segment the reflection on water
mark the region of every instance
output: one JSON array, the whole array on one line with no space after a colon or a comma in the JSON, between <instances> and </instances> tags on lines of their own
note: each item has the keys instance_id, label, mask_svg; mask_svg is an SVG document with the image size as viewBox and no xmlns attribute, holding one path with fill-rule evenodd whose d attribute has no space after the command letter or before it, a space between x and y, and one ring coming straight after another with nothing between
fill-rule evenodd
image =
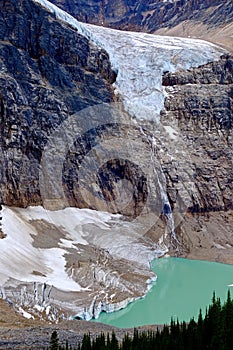
<instances>
[{"instance_id":1,"label":"reflection on water","mask_svg":"<svg viewBox=\"0 0 233 350\"><path fill-rule=\"evenodd\" d=\"M159 324L170 323L171 318L188 321L192 316L197 317L200 307L204 310L210 303L214 290L222 301L225 300L227 292L229 285L233 283L233 265L229 265L205 261L191 260L176 258L162 258L155 260L152 264L152 269L157 274L158 278L149 292L146 297L130 304L127 308L111 314L102 313L96 322L101 322L120 327L133 327L148 324Z\"/></svg>"}]
</instances>

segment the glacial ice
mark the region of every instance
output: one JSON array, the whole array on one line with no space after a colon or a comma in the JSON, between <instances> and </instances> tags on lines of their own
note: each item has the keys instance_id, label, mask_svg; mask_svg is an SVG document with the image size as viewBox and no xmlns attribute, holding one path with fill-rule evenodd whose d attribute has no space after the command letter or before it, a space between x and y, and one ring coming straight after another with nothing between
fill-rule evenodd
<instances>
[{"instance_id":1,"label":"glacial ice","mask_svg":"<svg viewBox=\"0 0 233 350\"><path fill-rule=\"evenodd\" d=\"M139 119L159 120L159 115L164 103L165 94L162 84L162 74L167 71L173 72L180 69L188 69L192 67L196 67L218 59L222 54L227 51L211 43L196 39L179 38L142 33L121 31L79 22L69 14L45 0L33 0L39 3L55 14L57 18L67 23L95 44L108 52L113 69L117 72L117 77L115 85L116 92L120 95L126 109L131 115Z\"/></svg>"}]
</instances>

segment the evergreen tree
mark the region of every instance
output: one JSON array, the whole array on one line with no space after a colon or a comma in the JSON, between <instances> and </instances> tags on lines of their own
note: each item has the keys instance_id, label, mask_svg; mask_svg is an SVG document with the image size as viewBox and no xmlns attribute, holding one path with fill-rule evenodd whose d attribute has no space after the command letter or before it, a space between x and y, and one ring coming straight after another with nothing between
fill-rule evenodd
<instances>
[{"instance_id":1,"label":"evergreen tree","mask_svg":"<svg viewBox=\"0 0 233 350\"><path fill-rule=\"evenodd\" d=\"M92 346L90 336L90 334L86 335L88 334L84 334L83 341L82 340L81 350L92 350Z\"/></svg>"},{"instance_id":2,"label":"evergreen tree","mask_svg":"<svg viewBox=\"0 0 233 350\"><path fill-rule=\"evenodd\" d=\"M107 335L107 349L110 349L111 345L111 342L109 332Z\"/></svg>"},{"instance_id":3,"label":"evergreen tree","mask_svg":"<svg viewBox=\"0 0 233 350\"><path fill-rule=\"evenodd\" d=\"M160 349L163 350L167 349L168 348L169 340L169 328L166 324L161 332L160 343Z\"/></svg>"},{"instance_id":4,"label":"evergreen tree","mask_svg":"<svg viewBox=\"0 0 233 350\"><path fill-rule=\"evenodd\" d=\"M122 344L122 345L121 349L124 350L132 350L132 343L131 339L130 339L128 334L127 333L123 339Z\"/></svg>"},{"instance_id":5,"label":"evergreen tree","mask_svg":"<svg viewBox=\"0 0 233 350\"><path fill-rule=\"evenodd\" d=\"M101 333L94 341L93 339L92 346L92 350L105 350L106 348L105 337L104 333ZM108 349L108 346L107 347Z\"/></svg>"},{"instance_id":6,"label":"evergreen tree","mask_svg":"<svg viewBox=\"0 0 233 350\"><path fill-rule=\"evenodd\" d=\"M206 318L207 318L206 325L207 323L207 327L206 329L207 331L205 335L206 343L210 349L216 350L216 349L220 350L225 347L223 345L224 340L223 337L224 337L223 332L223 320L221 314L221 309L222 311L220 299L215 297L215 293L214 293L212 301L212 303L209 308Z\"/></svg>"},{"instance_id":7,"label":"evergreen tree","mask_svg":"<svg viewBox=\"0 0 233 350\"><path fill-rule=\"evenodd\" d=\"M59 348L59 340L58 336L57 331L53 331L50 339L50 344L49 349L52 350L58 350Z\"/></svg>"},{"instance_id":8,"label":"evergreen tree","mask_svg":"<svg viewBox=\"0 0 233 350\"><path fill-rule=\"evenodd\" d=\"M202 314L202 310L200 309L198 318L197 327L197 343L198 349L203 349L203 330L204 324Z\"/></svg>"},{"instance_id":9,"label":"evergreen tree","mask_svg":"<svg viewBox=\"0 0 233 350\"><path fill-rule=\"evenodd\" d=\"M119 350L118 341L116 337L114 330L112 333L110 348L110 350Z\"/></svg>"},{"instance_id":10,"label":"evergreen tree","mask_svg":"<svg viewBox=\"0 0 233 350\"><path fill-rule=\"evenodd\" d=\"M91 342L90 335L84 335L82 345L78 345L78 350L228 350L233 349L232 343L233 331L233 302L228 291L227 299L222 307L220 299L213 294L212 302L206 311L204 319L200 310L197 323L193 318L187 323L171 320L170 326L164 325L164 327L156 332L139 333L135 328L132 339L127 333L124 337L120 346L114 332L110 338L109 333L106 338L103 332ZM51 336L49 349L60 349L71 350L67 341L65 347L59 346L57 333L55 330Z\"/></svg>"},{"instance_id":11,"label":"evergreen tree","mask_svg":"<svg viewBox=\"0 0 233 350\"><path fill-rule=\"evenodd\" d=\"M137 348L139 341L139 337L138 330L136 329L134 329L134 331L132 343L132 348L135 350L137 350Z\"/></svg>"},{"instance_id":12,"label":"evergreen tree","mask_svg":"<svg viewBox=\"0 0 233 350\"><path fill-rule=\"evenodd\" d=\"M222 315L223 325L223 336L226 350L227 349L232 349L232 345L233 329L233 302L231 299L230 292L228 289L227 298L227 299L222 308Z\"/></svg>"}]
</instances>

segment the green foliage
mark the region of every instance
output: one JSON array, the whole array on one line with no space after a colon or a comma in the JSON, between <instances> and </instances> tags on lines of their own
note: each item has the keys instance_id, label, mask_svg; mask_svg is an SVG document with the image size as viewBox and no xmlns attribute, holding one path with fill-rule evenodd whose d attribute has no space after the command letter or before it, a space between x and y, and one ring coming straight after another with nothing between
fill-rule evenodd
<instances>
[{"instance_id":1,"label":"green foliage","mask_svg":"<svg viewBox=\"0 0 233 350\"><path fill-rule=\"evenodd\" d=\"M198 350L233 350L232 342L233 338L233 302L229 291L226 302L222 305L220 299L213 294L212 302L206 311L205 317L203 317L201 309L199 313L198 321L195 321L193 317L188 323L171 320L170 326L164 325L162 329L155 332L139 332L136 328L132 338L127 333L120 344L114 332L110 335L106 336L102 333L92 341L90 335L84 335L82 343L78 345L76 349L83 350ZM68 349L68 341L65 348L54 347L58 345L58 338L56 332L52 332L49 349Z\"/></svg>"},{"instance_id":2,"label":"green foliage","mask_svg":"<svg viewBox=\"0 0 233 350\"><path fill-rule=\"evenodd\" d=\"M50 344L49 349L52 350L58 350L59 348L59 341L57 331L53 331L50 339Z\"/></svg>"},{"instance_id":3,"label":"green foliage","mask_svg":"<svg viewBox=\"0 0 233 350\"><path fill-rule=\"evenodd\" d=\"M92 346L91 341L90 334L86 335L84 335L81 347L81 350L92 350Z\"/></svg>"}]
</instances>

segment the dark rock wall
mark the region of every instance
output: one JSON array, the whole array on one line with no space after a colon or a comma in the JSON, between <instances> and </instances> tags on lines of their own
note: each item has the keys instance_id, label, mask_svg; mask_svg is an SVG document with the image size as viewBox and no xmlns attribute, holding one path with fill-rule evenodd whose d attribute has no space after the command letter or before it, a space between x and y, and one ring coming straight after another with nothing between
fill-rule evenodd
<instances>
[{"instance_id":1,"label":"dark rock wall","mask_svg":"<svg viewBox=\"0 0 233 350\"><path fill-rule=\"evenodd\" d=\"M169 120L174 122L178 125L180 132L187 146L187 150L194 168L194 175L193 179L195 186L192 196L192 206L188 209L192 212L206 212L233 209L233 174L232 170L233 162L233 131L232 127L233 117L233 56L226 56L217 62L211 63L204 66L186 71L181 71L177 73L168 73L163 76L163 84L166 88L168 95L165 101L165 109L162 114L163 121ZM179 188L179 181L175 183L164 165L168 183L171 189ZM181 167L178 171L180 179L182 180L183 170Z\"/></svg>"},{"instance_id":2,"label":"dark rock wall","mask_svg":"<svg viewBox=\"0 0 233 350\"><path fill-rule=\"evenodd\" d=\"M111 102L114 98L112 86L115 76L111 68L108 56L106 52L90 44L87 39L65 24L56 20L52 14L30 0L1 0L0 5L0 201L9 205L25 206L40 203L40 195L38 185L38 168L43 149L51 132L70 115L86 107L103 102Z\"/></svg>"},{"instance_id":3,"label":"dark rock wall","mask_svg":"<svg viewBox=\"0 0 233 350\"><path fill-rule=\"evenodd\" d=\"M90 0L86 1L80 0L50 0L50 1L71 14L79 20L85 22L97 24L119 29L143 31L153 32L162 27L173 27L182 22L189 19L200 21L210 26L219 26L233 21L233 4L231 0L179 0L171 2L165 2L161 0L153 1L141 0L143 1L123 0L112 1L108 0Z\"/></svg>"},{"instance_id":4,"label":"dark rock wall","mask_svg":"<svg viewBox=\"0 0 233 350\"><path fill-rule=\"evenodd\" d=\"M26 206L32 204L41 204L41 197L39 187L39 166L42 153L50 135L67 117L87 107L103 102L115 101L112 85L116 76L111 69L107 53L91 44L74 30L63 23L56 20L52 14L30 0L21 1L9 0L0 2L0 166L0 201L9 205ZM200 212L233 209L232 190L232 130L233 68L232 57L224 57L219 61L192 70L164 74L163 83L168 95L165 101L165 108L161 116L162 122L173 123L179 128L180 136L186 143L188 152L192 161L194 190L189 192L190 198L189 212ZM125 164L114 161L106 164L99 174L99 186L106 201L114 200L116 189L113 187L123 179L129 181L134 189L132 202L126 210L126 214L139 215L147 196L146 179L130 164ZM85 155L99 140L127 130L121 130L116 126L115 130L108 128L90 131L84 135L78 135L74 146L76 150L67 154L63 170L63 184L70 205L82 207L88 206L82 198L77 184L80 163ZM184 169L177 167L175 176L173 166L161 160L167 179L167 188L172 207L175 207L175 192L179 190L179 184L183 176ZM143 165L143 154L140 161Z\"/></svg>"}]
</instances>

